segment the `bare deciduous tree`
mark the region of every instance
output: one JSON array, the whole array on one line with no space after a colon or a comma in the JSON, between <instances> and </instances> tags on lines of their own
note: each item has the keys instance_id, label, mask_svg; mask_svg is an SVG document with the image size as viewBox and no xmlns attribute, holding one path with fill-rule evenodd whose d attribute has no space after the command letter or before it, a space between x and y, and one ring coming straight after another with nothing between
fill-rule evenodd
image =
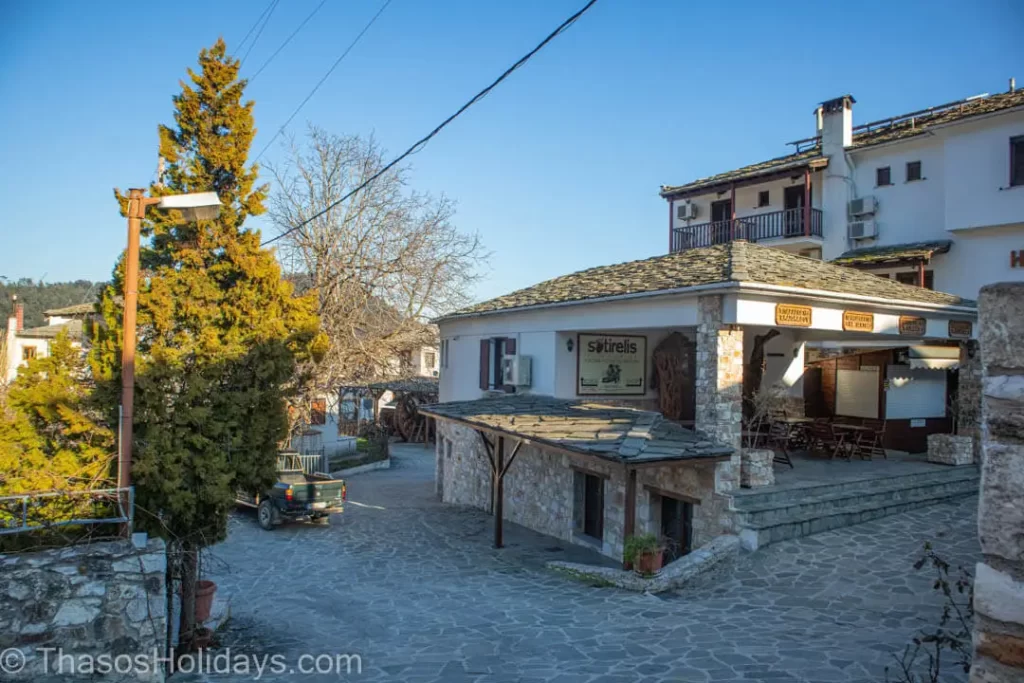
<instances>
[{"instance_id":1,"label":"bare deciduous tree","mask_svg":"<svg viewBox=\"0 0 1024 683\"><path fill-rule=\"evenodd\" d=\"M404 351L436 341L436 331L426 324L429 318L468 303L472 284L480 277L479 268L487 259L477 233L460 232L452 222L455 210L453 201L409 189L409 167L396 166L365 188L281 240L281 259L302 283L318 289L321 323L331 342L330 352L318 367L316 383L319 390L333 390L343 384L394 376L402 372L396 361ZM269 168L279 187L271 203L270 215L280 235L296 227L352 191L386 165L380 145L371 137L337 136L311 126L304 143L291 142L287 162Z\"/></svg>"}]
</instances>

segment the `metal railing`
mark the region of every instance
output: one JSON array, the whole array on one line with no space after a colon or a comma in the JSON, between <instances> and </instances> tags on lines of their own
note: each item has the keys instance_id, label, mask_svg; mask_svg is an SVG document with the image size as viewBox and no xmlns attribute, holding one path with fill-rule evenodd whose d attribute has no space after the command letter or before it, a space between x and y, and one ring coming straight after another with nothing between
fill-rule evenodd
<instances>
[{"instance_id":1,"label":"metal railing","mask_svg":"<svg viewBox=\"0 0 1024 683\"><path fill-rule=\"evenodd\" d=\"M58 491L34 492L11 496L0 497L0 535L22 533L45 529L78 525L120 524L127 523L130 529L133 523L134 505L134 487L77 491ZM89 497L91 503L102 508L113 503L116 515L95 517L81 516L81 512L73 499ZM69 500L72 517L68 519L40 519L45 515L52 515L61 511L53 506L62 498Z\"/></svg>"},{"instance_id":2,"label":"metal railing","mask_svg":"<svg viewBox=\"0 0 1024 683\"><path fill-rule=\"evenodd\" d=\"M279 470L288 469L300 469L306 474L329 474L328 460L322 449L320 453L308 454L290 453L282 454L278 456L277 466ZM294 467L299 464L298 468Z\"/></svg>"},{"instance_id":3,"label":"metal railing","mask_svg":"<svg viewBox=\"0 0 1024 683\"><path fill-rule=\"evenodd\" d=\"M705 223L673 229L671 251L676 252L689 249L727 243L733 240L742 239L754 242L772 239L802 237L822 237L822 211L813 207L810 211L810 224L806 224L804 208L795 208L732 219Z\"/></svg>"}]
</instances>

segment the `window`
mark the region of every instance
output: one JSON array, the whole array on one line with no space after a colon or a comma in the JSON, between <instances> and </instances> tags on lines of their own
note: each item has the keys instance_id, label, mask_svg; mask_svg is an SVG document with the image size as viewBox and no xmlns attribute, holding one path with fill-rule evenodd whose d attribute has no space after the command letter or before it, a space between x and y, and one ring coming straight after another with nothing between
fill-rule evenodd
<instances>
[{"instance_id":1,"label":"window","mask_svg":"<svg viewBox=\"0 0 1024 683\"><path fill-rule=\"evenodd\" d=\"M901 283L915 286L919 286L919 273L916 271L902 272L895 274L896 280ZM934 273L931 269L925 271L924 285L926 289L934 289Z\"/></svg>"},{"instance_id":2,"label":"window","mask_svg":"<svg viewBox=\"0 0 1024 683\"><path fill-rule=\"evenodd\" d=\"M692 548L692 526L693 506L690 502L665 495L659 495L652 493L650 499L653 513L657 515L659 534L665 544L665 561L670 562L689 553Z\"/></svg>"},{"instance_id":3,"label":"window","mask_svg":"<svg viewBox=\"0 0 1024 683\"><path fill-rule=\"evenodd\" d=\"M804 257L818 260L822 260L822 252L821 248L812 248L799 251L799 255Z\"/></svg>"},{"instance_id":4,"label":"window","mask_svg":"<svg viewBox=\"0 0 1024 683\"><path fill-rule=\"evenodd\" d=\"M441 347L440 368L447 368L448 366L449 344L449 340L443 339L441 342Z\"/></svg>"},{"instance_id":5,"label":"window","mask_svg":"<svg viewBox=\"0 0 1024 683\"><path fill-rule=\"evenodd\" d=\"M768 190L758 192L758 208L767 207L770 203L770 194Z\"/></svg>"},{"instance_id":6,"label":"window","mask_svg":"<svg viewBox=\"0 0 1024 683\"><path fill-rule=\"evenodd\" d=\"M1024 185L1024 136L1018 136L1010 139L1010 187Z\"/></svg>"},{"instance_id":7,"label":"window","mask_svg":"<svg viewBox=\"0 0 1024 683\"><path fill-rule=\"evenodd\" d=\"M891 168L887 166L885 167L880 167L876 169L876 186L886 186L891 185Z\"/></svg>"},{"instance_id":8,"label":"window","mask_svg":"<svg viewBox=\"0 0 1024 683\"><path fill-rule=\"evenodd\" d=\"M922 169L920 161L912 161L906 163L906 181L908 182L920 180L922 179Z\"/></svg>"},{"instance_id":9,"label":"window","mask_svg":"<svg viewBox=\"0 0 1024 683\"><path fill-rule=\"evenodd\" d=\"M424 361L425 369L432 370L436 366L437 358L437 354L433 350L429 350L424 352Z\"/></svg>"},{"instance_id":10,"label":"window","mask_svg":"<svg viewBox=\"0 0 1024 683\"><path fill-rule=\"evenodd\" d=\"M574 471L574 526L576 532L583 535L599 541L603 540L604 498L604 479L599 476L579 471Z\"/></svg>"},{"instance_id":11,"label":"window","mask_svg":"<svg viewBox=\"0 0 1024 683\"><path fill-rule=\"evenodd\" d=\"M22 361L30 361L36 358L36 354L37 350L35 346L27 346L22 348Z\"/></svg>"},{"instance_id":12,"label":"window","mask_svg":"<svg viewBox=\"0 0 1024 683\"><path fill-rule=\"evenodd\" d=\"M516 355L516 342L515 338L496 337L491 339L480 339L479 389L483 390L500 389L510 393L514 392L514 386L503 385L502 362L505 356Z\"/></svg>"},{"instance_id":13,"label":"window","mask_svg":"<svg viewBox=\"0 0 1024 683\"><path fill-rule=\"evenodd\" d=\"M326 411L327 413L326 399L314 399L311 401L310 414L310 425L326 425Z\"/></svg>"}]
</instances>

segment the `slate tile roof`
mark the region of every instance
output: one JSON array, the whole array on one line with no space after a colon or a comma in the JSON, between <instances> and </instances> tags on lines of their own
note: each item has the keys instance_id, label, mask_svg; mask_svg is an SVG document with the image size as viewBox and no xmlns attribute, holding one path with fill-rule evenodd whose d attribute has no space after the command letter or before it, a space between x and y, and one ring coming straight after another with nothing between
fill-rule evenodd
<instances>
[{"instance_id":1,"label":"slate tile roof","mask_svg":"<svg viewBox=\"0 0 1024 683\"><path fill-rule=\"evenodd\" d=\"M729 243L688 250L643 260L593 268L549 280L457 311L442 318L481 314L547 304L580 302L624 295L647 294L719 283L755 283L941 305L975 306L974 302L954 295L903 284L854 269L800 256L777 249L737 240Z\"/></svg>"},{"instance_id":2,"label":"slate tile roof","mask_svg":"<svg viewBox=\"0 0 1024 683\"><path fill-rule=\"evenodd\" d=\"M437 404L420 407L421 413L523 438L540 445L549 445L576 452L629 463L716 458L729 456L734 449L666 420L660 413L536 395L509 395L499 397Z\"/></svg>"},{"instance_id":3,"label":"slate tile roof","mask_svg":"<svg viewBox=\"0 0 1024 683\"><path fill-rule=\"evenodd\" d=\"M851 149L858 149L926 134L933 127L1024 105L1024 88L1011 92L999 93L982 98L962 101L951 106L939 106L915 116L902 115L887 119L868 129L854 131ZM678 186L662 186L660 194L664 197L733 181L743 180L791 168L796 169L822 158L820 146L815 146L809 149L697 180Z\"/></svg>"},{"instance_id":4,"label":"slate tile roof","mask_svg":"<svg viewBox=\"0 0 1024 683\"><path fill-rule=\"evenodd\" d=\"M934 254L948 252L953 243L949 240L910 243L894 245L868 247L850 250L833 259L832 263L842 265L879 265L889 263L896 263L912 260L929 260Z\"/></svg>"},{"instance_id":5,"label":"slate tile roof","mask_svg":"<svg viewBox=\"0 0 1024 683\"><path fill-rule=\"evenodd\" d=\"M415 393L432 395L437 396L439 389L439 382L437 378L417 376L402 378L371 383L364 385L368 388L381 391L388 390L395 392Z\"/></svg>"},{"instance_id":6,"label":"slate tile roof","mask_svg":"<svg viewBox=\"0 0 1024 683\"><path fill-rule=\"evenodd\" d=\"M96 312L97 306L95 303L84 303L60 308L51 309L44 311L44 316L61 316L65 317L79 315L88 315Z\"/></svg>"},{"instance_id":7,"label":"slate tile roof","mask_svg":"<svg viewBox=\"0 0 1024 683\"><path fill-rule=\"evenodd\" d=\"M73 320L66 323L24 329L18 332L16 336L28 338L38 338L51 339L56 338L59 333L66 330L72 340L79 341L83 340L83 322L80 320Z\"/></svg>"}]
</instances>

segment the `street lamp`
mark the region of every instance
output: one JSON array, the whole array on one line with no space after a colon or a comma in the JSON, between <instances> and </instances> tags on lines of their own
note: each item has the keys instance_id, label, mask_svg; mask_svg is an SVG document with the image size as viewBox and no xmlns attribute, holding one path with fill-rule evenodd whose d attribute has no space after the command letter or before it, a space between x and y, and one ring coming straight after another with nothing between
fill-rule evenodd
<instances>
[{"instance_id":1,"label":"street lamp","mask_svg":"<svg viewBox=\"0 0 1024 683\"><path fill-rule=\"evenodd\" d=\"M186 221L211 220L218 216L221 204L215 192L194 193L156 197L145 197L143 189L130 189L127 208L128 222L128 245L126 253L124 295L122 361L122 391L121 438L118 457L118 487L123 488L130 486L131 474L133 428L134 376L136 341L136 323L141 223L147 207L153 206L161 210L179 210Z\"/></svg>"}]
</instances>

